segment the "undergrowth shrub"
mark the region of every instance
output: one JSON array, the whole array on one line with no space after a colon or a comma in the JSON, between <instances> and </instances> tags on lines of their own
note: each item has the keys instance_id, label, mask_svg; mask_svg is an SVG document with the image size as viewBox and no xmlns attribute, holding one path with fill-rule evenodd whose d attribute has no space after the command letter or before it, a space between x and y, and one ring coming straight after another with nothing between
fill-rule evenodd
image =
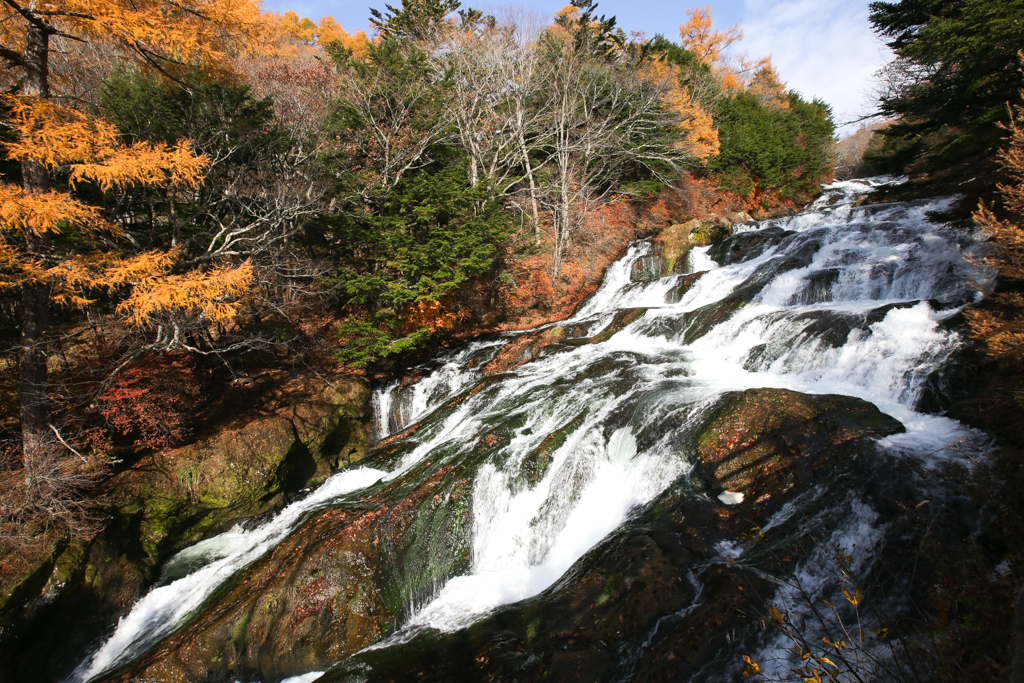
<instances>
[{"instance_id":1,"label":"undergrowth shrub","mask_svg":"<svg viewBox=\"0 0 1024 683\"><path fill-rule=\"evenodd\" d=\"M111 431L120 436L130 439L142 446L156 450L178 444L190 434L188 419L201 394L202 384L198 379L192 356L171 356L160 354L150 354L113 376L108 387L97 399L100 413Z\"/></svg>"}]
</instances>

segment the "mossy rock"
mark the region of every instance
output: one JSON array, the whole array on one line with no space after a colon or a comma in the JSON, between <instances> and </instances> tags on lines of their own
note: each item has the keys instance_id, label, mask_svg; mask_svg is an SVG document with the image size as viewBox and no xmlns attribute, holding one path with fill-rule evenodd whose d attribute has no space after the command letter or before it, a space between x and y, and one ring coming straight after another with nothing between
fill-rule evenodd
<instances>
[{"instance_id":1,"label":"mossy rock","mask_svg":"<svg viewBox=\"0 0 1024 683\"><path fill-rule=\"evenodd\" d=\"M294 426L297 435L316 463L317 469L316 474L309 483L319 483L342 468L358 462L368 449L367 431L363 429L370 400L370 388L366 382L353 380L339 380L330 384L324 383L305 388L308 395L305 399L285 409L288 418Z\"/></svg>"},{"instance_id":2,"label":"mossy rock","mask_svg":"<svg viewBox=\"0 0 1024 683\"><path fill-rule=\"evenodd\" d=\"M223 433L208 441L182 450L178 455L178 466L174 473L179 481L179 487L189 492L202 507L216 510L233 506L249 507L258 500L271 496L281 487L281 479L287 474L281 471L293 450L298 455L304 447L292 422L282 417L273 417L252 422L238 430ZM302 455L310 457L307 449Z\"/></svg>"},{"instance_id":3,"label":"mossy rock","mask_svg":"<svg viewBox=\"0 0 1024 683\"><path fill-rule=\"evenodd\" d=\"M42 567L38 578L47 580L41 588L36 587L30 599L14 601L3 614L3 622L0 626L0 678L11 683L45 680L65 680L95 643L96 634L103 632L141 596L153 577L147 565L140 561L138 548L133 546L131 532L113 521L108 529L91 541L78 538L58 545L59 553L53 561Z\"/></svg>"},{"instance_id":4,"label":"mossy rock","mask_svg":"<svg viewBox=\"0 0 1024 683\"><path fill-rule=\"evenodd\" d=\"M630 276L631 282L641 282L657 280L665 275L663 259L656 253L642 256L634 262L631 268Z\"/></svg>"},{"instance_id":5,"label":"mossy rock","mask_svg":"<svg viewBox=\"0 0 1024 683\"><path fill-rule=\"evenodd\" d=\"M54 574L58 559L62 557L68 545L68 538L52 533L41 539L37 547L25 550L9 549L9 555L0 558L4 571L0 572L0 635L8 630L28 601L33 599L41 593Z\"/></svg>"},{"instance_id":6,"label":"mossy rock","mask_svg":"<svg viewBox=\"0 0 1024 683\"><path fill-rule=\"evenodd\" d=\"M680 275L675 283L665 296L665 300L667 304L675 304L680 302L683 297L704 274L704 272Z\"/></svg>"},{"instance_id":7,"label":"mossy rock","mask_svg":"<svg viewBox=\"0 0 1024 683\"><path fill-rule=\"evenodd\" d=\"M662 261L662 269L664 274L675 274L685 266L687 255L692 246L691 234L701 226L701 220L695 219L681 224L674 224L662 230L653 241L655 252Z\"/></svg>"},{"instance_id":8,"label":"mossy rock","mask_svg":"<svg viewBox=\"0 0 1024 683\"><path fill-rule=\"evenodd\" d=\"M91 542L54 539L49 551L41 554L22 578L14 577L0 605L0 679L23 681L63 679L81 659L97 633L105 630L156 580L156 568L174 552L233 525L241 519L269 511L306 486L359 459L367 451L366 423L370 391L366 381L343 379L332 384L300 377L276 386L270 377L259 376L242 388L256 398L230 412L230 406L220 406L217 415L230 415L231 424L206 423L202 437L185 447L150 454L104 484L98 492L108 504L106 528ZM61 621L61 629L51 627L55 618Z\"/></svg>"},{"instance_id":9,"label":"mossy rock","mask_svg":"<svg viewBox=\"0 0 1024 683\"><path fill-rule=\"evenodd\" d=\"M711 220L702 221L699 227L690 234L690 241L693 246L705 247L726 239L731 236L731 223L727 220L719 217L715 217Z\"/></svg>"},{"instance_id":10,"label":"mossy rock","mask_svg":"<svg viewBox=\"0 0 1024 683\"><path fill-rule=\"evenodd\" d=\"M688 254L693 247L703 247L726 240L732 233L732 221L720 216L713 215L669 226L663 229L653 240L654 256L658 265L648 264L638 272L634 272L634 280L647 279L655 279L655 277L640 277L645 273L657 273L656 277L682 274L686 267Z\"/></svg>"},{"instance_id":11,"label":"mossy rock","mask_svg":"<svg viewBox=\"0 0 1024 683\"><path fill-rule=\"evenodd\" d=\"M102 680L185 681L279 679L292 672L313 670L323 659L341 658L378 640L386 616L379 597L372 589L375 568L373 538L363 533L368 519L336 508L317 515L305 525L306 534L294 534L258 563L228 592L226 598L211 606L196 624L172 637L130 668L112 673Z\"/></svg>"},{"instance_id":12,"label":"mossy rock","mask_svg":"<svg viewBox=\"0 0 1024 683\"><path fill-rule=\"evenodd\" d=\"M695 455L712 489L738 491L754 497L775 495L793 487L816 461L834 447L852 440L877 438L905 431L902 424L862 399L835 395L808 395L782 389L753 389L725 394L696 437Z\"/></svg>"},{"instance_id":13,"label":"mossy rock","mask_svg":"<svg viewBox=\"0 0 1024 683\"><path fill-rule=\"evenodd\" d=\"M284 384L273 392L264 388L265 398L258 407L236 414L232 423L185 447L153 454L150 459L121 474L104 487L114 501L116 514L127 517L138 517L142 544L151 564L156 565L173 552L225 528L240 519L262 513L284 502L287 496L312 483L320 482L346 465L359 461L368 448L365 424L370 392L368 383L346 379L332 384L300 378Z\"/></svg>"}]
</instances>

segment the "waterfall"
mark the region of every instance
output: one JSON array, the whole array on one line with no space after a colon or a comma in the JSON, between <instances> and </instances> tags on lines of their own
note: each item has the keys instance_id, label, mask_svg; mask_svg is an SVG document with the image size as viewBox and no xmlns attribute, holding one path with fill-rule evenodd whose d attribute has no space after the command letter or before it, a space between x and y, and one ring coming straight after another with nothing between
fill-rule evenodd
<instances>
[{"instance_id":1,"label":"waterfall","mask_svg":"<svg viewBox=\"0 0 1024 683\"><path fill-rule=\"evenodd\" d=\"M907 432L881 440L885 448L928 465L956 455L944 447L968 431L953 420L917 411L926 382L964 342L948 321L966 304L979 300L993 286L994 272L978 265L984 246L947 226L928 222L929 212L945 210L951 201L941 199L889 205L856 206L857 199L885 180L837 182L800 215L737 227L737 235L723 245L691 251L688 273L633 283L633 263L654 254L651 242L638 242L606 272L599 288L567 322L475 342L437 357L408 378L377 389L373 399L377 442L418 424L403 450L337 474L312 495L284 509L277 517L255 530L236 529L187 549L171 559L164 575L176 576L142 598L113 634L77 671L74 680L85 681L131 661L195 618L220 587L251 565L319 508L359 501L367 491L399 479L429 459L435 465L474 462L469 562L466 572L437 582L427 595L415 594L397 632L374 647L387 647L429 627L443 632L461 629L494 608L534 596L549 587L597 543L694 467L686 437L725 391L763 387L784 388L811 394L840 394L865 399L904 424ZM547 335L552 339L526 363L492 381L489 364L521 340ZM871 530L871 510L866 510L847 535ZM628 309L639 309L612 334L602 335Z\"/></svg>"}]
</instances>

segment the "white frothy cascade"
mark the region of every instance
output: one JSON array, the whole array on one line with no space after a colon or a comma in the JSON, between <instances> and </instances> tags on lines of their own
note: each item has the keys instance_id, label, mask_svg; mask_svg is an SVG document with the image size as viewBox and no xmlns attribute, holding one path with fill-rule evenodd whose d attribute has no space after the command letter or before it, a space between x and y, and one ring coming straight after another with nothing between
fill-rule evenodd
<instances>
[{"instance_id":1,"label":"white frothy cascade","mask_svg":"<svg viewBox=\"0 0 1024 683\"><path fill-rule=\"evenodd\" d=\"M394 639L404 639L420 628L459 629L493 608L536 595L551 585L595 544L692 468L690 453L679 451L680 438L725 391L775 386L814 394L841 394L863 398L903 422L908 432L881 442L911 457L943 457L943 447L966 431L955 421L914 411L928 377L954 353L961 339L942 322L992 287L994 273L976 265L978 245L953 230L927 221L927 212L947 208L945 200L858 208L853 202L880 181L850 181L829 186L823 196L799 216L737 227L744 237L775 240L754 257L719 267L704 248L692 250L689 270L704 273L680 293L681 275L632 283L633 263L653 252L648 241L631 246L626 256L608 269L600 287L571 320L560 324L580 339L580 344L561 343L509 376L470 392L482 380L481 368L500 351L507 338L476 342L432 361L420 380L378 388L374 398L377 440L423 421L394 472L362 468L343 472L263 526L250 531L236 529L180 553L169 565L196 564L200 568L147 594L123 620L114 634L75 674L82 682L133 658L189 620L218 586L260 558L316 508L358 499L361 488L397 477L428 456L453 461L467 456L495 425L508 425L506 442L478 469L472 493L471 565L467 574L450 579L417 605ZM648 309L626 327L602 343L583 343L583 337L600 331L621 308ZM700 316L746 292L753 292L730 315L706 331L694 331ZM556 432L562 437L535 478L527 477L529 461ZM465 399L454 409L433 415L445 401L461 394ZM743 505L736 496L724 502Z\"/></svg>"}]
</instances>

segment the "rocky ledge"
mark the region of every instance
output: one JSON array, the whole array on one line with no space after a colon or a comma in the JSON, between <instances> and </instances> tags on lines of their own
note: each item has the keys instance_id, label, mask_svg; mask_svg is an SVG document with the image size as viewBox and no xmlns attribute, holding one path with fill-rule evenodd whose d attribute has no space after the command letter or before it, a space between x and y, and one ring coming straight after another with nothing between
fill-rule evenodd
<instances>
[{"instance_id":1,"label":"rocky ledge","mask_svg":"<svg viewBox=\"0 0 1024 683\"><path fill-rule=\"evenodd\" d=\"M0 681L58 680L66 676L92 646L158 578L159 565L180 549L227 529L239 521L273 511L306 488L323 481L334 472L362 458L367 449L370 389L364 380L345 378L329 381L307 377L285 379L269 374L237 382L203 414L232 416L228 423L211 422L193 442L178 448L145 454L104 484L100 493L107 517L104 528L92 541L56 539L45 556L17 576L9 576L0 593Z\"/></svg>"}]
</instances>

